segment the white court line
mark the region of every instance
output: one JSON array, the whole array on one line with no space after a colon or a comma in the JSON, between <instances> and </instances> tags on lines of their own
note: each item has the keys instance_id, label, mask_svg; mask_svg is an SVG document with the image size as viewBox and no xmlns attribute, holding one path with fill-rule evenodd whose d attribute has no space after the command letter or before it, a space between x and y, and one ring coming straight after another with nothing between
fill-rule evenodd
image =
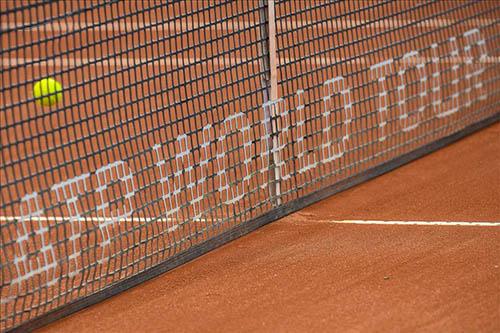
<instances>
[{"instance_id":1,"label":"white court line","mask_svg":"<svg viewBox=\"0 0 500 333\"><path fill-rule=\"evenodd\" d=\"M409 221L395 220L391 221L381 220L318 220L317 222L340 224L378 225L422 225L430 226L428 225L443 226L471 226L494 227L500 227L500 221L495 222L481 221L477 222L455 221ZM132 219L121 219L120 222L149 222L153 221L160 222L176 222L180 220L172 218L147 218L137 217ZM31 220L48 221L67 221L69 217L52 216L50 217L32 217ZM112 218L102 217L88 217L80 219L83 221L90 221L103 222L110 221ZM0 221L18 221L22 218L19 216L0 216ZM220 218L218 219L189 219L190 221L201 222L208 222L210 223L223 220Z\"/></svg>"},{"instance_id":2,"label":"white court line","mask_svg":"<svg viewBox=\"0 0 500 333\"><path fill-rule=\"evenodd\" d=\"M133 218L123 219L119 219L120 222L149 222L153 221L158 222L178 222L178 219L170 218L157 218L153 217L151 218L135 217ZM30 220L37 221L66 221L70 219L70 217L54 216L47 217L31 217ZM113 218L105 217L82 217L78 220L85 221L89 221L104 222L111 221ZM5 222L14 221L18 221L22 218L19 216L0 216L0 222L5 221ZM221 221L216 219L191 219L190 217L189 221L202 222L208 222Z\"/></svg>"},{"instance_id":3,"label":"white court line","mask_svg":"<svg viewBox=\"0 0 500 333\"><path fill-rule=\"evenodd\" d=\"M187 218L183 220L172 218L155 218L133 217L135 218L120 219L115 222L122 223L140 223L144 224L151 223L157 226L159 224L163 224L167 225L167 232L172 232L178 229L181 222L187 225L192 222L208 224L214 225L222 223L223 219L219 218L215 219L208 219L196 218L198 219ZM70 221L70 217L57 216L33 217L29 218L29 221L34 221L59 222ZM108 224L114 220L108 217L82 217L77 220L83 222L90 222L98 224L105 223L103 224ZM0 222L18 222L22 220L20 216L0 216Z\"/></svg>"},{"instance_id":4,"label":"white court line","mask_svg":"<svg viewBox=\"0 0 500 333\"><path fill-rule=\"evenodd\" d=\"M438 226L465 226L488 227L500 227L500 222L476 222L454 221L395 221L373 220L322 220L318 222L324 222L336 224L347 224L370 225L403 225Z\"/></svg>"}]
</instances>

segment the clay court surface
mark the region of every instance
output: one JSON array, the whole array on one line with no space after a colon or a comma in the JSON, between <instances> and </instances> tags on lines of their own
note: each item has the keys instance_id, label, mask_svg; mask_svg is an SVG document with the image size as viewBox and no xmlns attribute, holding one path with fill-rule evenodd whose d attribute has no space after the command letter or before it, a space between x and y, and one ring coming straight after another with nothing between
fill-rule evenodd
<instances>
[{"instance_id":1,"label":"clay court surface","mask_svg":"<svg viewBox=\"0 0 500 333\"><path fill-rule=\"evenodd\" d=\"M499 332L500 328L500 208L498 201L500 194L500 123L492 126L434 153L387 174L318 203L271 224L157 278L45 327L41 332L100 331L106 332L163 331L332 331L432 331ZM419 225L337 223L346 220L382 221L421 221ZM451 225L451 222L476 222L470 225Z\"/></svg>"}]
</instances>

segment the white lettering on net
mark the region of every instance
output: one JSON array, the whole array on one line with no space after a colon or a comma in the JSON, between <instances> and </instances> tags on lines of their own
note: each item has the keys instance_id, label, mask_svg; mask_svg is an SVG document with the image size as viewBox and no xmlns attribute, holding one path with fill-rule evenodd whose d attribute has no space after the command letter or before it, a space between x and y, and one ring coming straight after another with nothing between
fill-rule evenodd
<instances>
[{"instance_id":1,"label":"white lettering on net","mask_svg":"<svg viewBox=\"0 0 500 333\"><path fill-rule=\"evenodd\" d=\"M297 156L299 163L299 173L301 174L315 167L316 163L314 154L308 152L308 149L305 138L306 132L307 132L305 124L306 119L305 108L303 101L303 97L304 90L301 89L296 92L298 103L296 108L297 118L296 126L297 126L297 142L299 149Z\"/></svg>"},{"instance_id":2,"label":"white lettering on net","mask_svg":"<svg viewBox=\"0 0 500 333\"><path fill-rule=\"evenodd\" d=\"M283 110L284 108L284 100L281 98L268 101L263 104L263 106L265 117L268 121L270 137L273 139L269 140L271 147L270 152L271 152L274 165L274 171L275 189L274 189L278 204L281 202L280 196L281 192L280 180L284 180L283 177L286 179L290 178L290 173L286 169L286 164L282 160L282 148L280 144L279 131L277 121L279 115L281 118L280 105Z\"/></svg>"},{"instance_id":3,"label":"white lettering on net","mask_svg":"<svg viewBox=\"0 0 500 333\"><path fill-rule=\"evenodd\" d=\"M246 189L250 187L250 182L252 174L251 165L251 160L253 155L252 152L252 141L251 134L250 125L247 118L245 114L240 112L238 117L241 123L239 124L240 134L242 136L244 159L243 161L244 165L244 174L242 179L243 181L243 196L246 192Z\"/></svg>"},{"instance_id":4,"label":"white lettering on net","mask_svg":"<svg viewBox=\"0 0 500 333\"><path fill-rule=\"evenodd\" d=\"M225 194L225 198L220 198L225 202L229 201L229 177L227 176L225 163L226 155L226 150L224 144L226 134L224 133L218 137L216 159L217 171L216 175L218 182L219 187L218 191L222 194L220 195Z\"/></svg>"},{"instance_id":5,"label":"white lettering on net","mask_svg":"<svg viewBox=\"0 0 500 333\"><path fill-rule=\"evenodd\" d=\"M200 177L197 184L196 189L196 196L192 200L192 204L194 208L194 219L201 219L203 210L202 201L205 195L206 178L207 170L210 159L210 146L213 139L212 132L213 129L211 124L208 124L202 128L202 138L203 140L200 146L200 160L199 164L200 172Z\"/></svg>"},{"instance_id":6,"label":"white lettering on net","mask_svg":"<svg viewBox=\"0 0 500 333\"><path fill-rule=\"evenodd\" d=\"M347 145L350 135L350 126L352 119L352 103L351 101L350 90L347 86L343 77L335 77L324 82L323 87L326 87L325 95L323 98L324 107L323 118L325 121L325 126L323 129L323 142L321 151L322 153L322 162L325 163L335 160L343 156L347 149ZM345 127L345 132L341 140L337 145L337 153L335 153L335 148L332 143L334 142L333 127L330 120L332 116L332 111L329 106L331 99L334 95L340 93L344 103L343 111L344 109L344 119L343 123Z\"/></svg>"},{"instance_id":7,"label":"white lettering on net","mask_svg":"<svg viewBox=\"0 0 500 333\"><path fill-rule=\"evenodd\" d=\"M165 215L167 223L168 232L173 231L178 228L178 224L171 222L169 218L172 216L176 216L180 206L179 205L178 198L172 196L172 192L169 180L171 175L168 174L166 167L166 161L163 157L160 143L153 146L154 153L155 151L156 160L155 164L159 170L160 176L160 184L162 196L162 202L164 206Z\"/></svg>"},{"instance_id":8,"label":"white lettering on net","mask_svg":"<svg viewBox=\"0 0 500 333\"><path fill-rule=\"evenodd\" d=\"M259 171L261 178L262 183L260 187L264 190L268 188L269 185L267 172L270 170L270 156L272 152L272 128L270 112L269 108L264 106L263 104L264 114L264 118L262 121L262 126L261 128L264 135L261 136L260 149L260 156L262 163L261 167Z\"/></svg>"},{"instance_id":9,"label":"white lettering on net","mask_svg":"<svg viewBox=\"0 0 500 333\"><path fill-rule=\"evenodd\" d=\"M43 214L43 208L40 208L38 200L38 194L35 192L25 195L21 200L20 211L20 217L16 224L16 242L20 251L18 256L15 250L13 251L14 255L13 261L17 276L10 281L10 287L17 285L19 290L23 281L26 281L34 277L41 277L42 284L41 287L54 285L58 280L55 275L57 263L54 248L50 241L49 230L48 225L43 225L41 218ZM14 294L5 299L9 302L16 298ZM32 231L27 227L30 222L33 227ZM35 239L39 236L39 242ZM28 209L26 213L24 206ZM33 244L34 247L29 246Z\"/></svg>"},{"instance_id":10,"label":"white lettering on net","mask_svg":"<svg viewBox=\"0 0 500 333\"><path fill-rule=\"evenodd\" d=\"M387 121L387 117L389 102L386 79L392 72L393 59L392 58L371 66L370 69L371 80L378 80L378 85L379 91L377 100L378 108L378 137L379 141L385 141L387 137L386 129Z\"/></svg>"},{"instance_id":11,"label":"white lettering on net","mask_svg":"<svg viewBox=\"0 0 500 333\"><path fill-rule=\"evenodd\" d=\"M196 184L194 174L194 166L191 160L191 151L188 145L188 137L186 134L182 134L177 137L177 146L175 160L176 170L174 173L174 189L173 194L179 204L182 198L183 184L185 184L185 189L190 193L191 198L195 198L195 190ZM183 182L182 175L185 174L187 178Z\"/></svg>"},{"instance_id":12,"label":"white lettering on net","mask_svg":"<svg viewBox=\"0 0 500 333\"><path fill-rule=\"evenodd\" d=\"M98 219L99 223L99 228L102 238L102 253L101 260L97 261L101 263L108 260L105 256L105 249L108 248L110 257L112 253L111 245L114 237L115 240L120 237L120 232L119 223L126 223L128 218L133 214L133 205L132 200L136 190L133 179L133 174L125 162L120 160L99 168L96 172L98 182L98 186L95 190L99 195L101 204L96 207L98 211L101 211L102 219ZM110 217L106 217L106 211L110 206L110 201L106 201L106 197L105 193L110 185L118 181L125 185L125 194L120 198L115 198L115 202L123 201L122 207L109 211ZM116 191L109 191L115 194ZM114 231L117 235L112 235ZM126 207L128 202L128 208Z\"/></svg>"},{"instance_id":13,"label":"white lettering on net","mask_svg":"<svg viewBox=\"0 0 500 333\"><path fill-rule=\"evenodd\" d=\"M431 76L431 90L433 102L432 102L434 111L438 118L442 118L447 117L455 113L459 110L459 98L458 85L459 81L458 74L459 64L457 63L452 64L451 70L452 68L453 77L451 84L454 92L451 96L450 100L444 101L442 96L439 65L439 60L438 45L435 43L430 46L433 54L432 62L435 70ZM452 60L457 59L459 54L458 49L457 42L455 37L449 37L448 44L450 48L450 56Z\"/></svg>"},{"instance_id":14,"label":"white lettering on net","mask_svg":"<svg viewBox=\"0 0 500 333\"><path fill-rule=\"evenodd\" d=\"M251 173L250 169L251 155L251 146L250 127L245 115L241 112L228 116L223 123L223 129L224 133L219 137L219 143L221 143L222 150L221 154L217 154L218 172L220 183L224 180L225 186L220 186L219 191L226 193L226 204L233 204L244 198L246 191L250 184ZM233 184L227 171L222 163L226 157L226 153L232 153L236 150L243 149L243 174L238 176L235 165L233 172L235 176ZM241 141L236 139L237 147L233 147L229 144L235 140L231 140L233 135L241 136ZM242 143L241 147L238 145Z\"/></svg>"},{"instance_id":15,"label":"white lettering on net","mask_svg":"<svg viewBox=\"0 0 500 333\"><path fill-rule=\"evenodd\" d=\"M78 274L82 269L79 265L78 260L81 256L82 249L77 246L77 242L81 240L82 232L82 228L81 224L83 220L78 204L79 196L84 195L87 191L87 181L91 174L86 173L59 183L54 186L50 189L56 193L56 197L59 202L64 201L67 207L69 215L68 218L69 224L71 228L71 234L68 240L71 245L72 253L68 255L68 276L72 277ZM73 262L74 269L72 269L72 264Z\"/></svg>"},{"instance_id":16,"label":"white lettering on net","mask_svg":"<svg viewBox=\"0 0 500 333\"><path fill-rule=\"evenodd\" d=\"M276 165L279 170L280 180L287 180L292 177L288 165L286 162L285 151L288 141L290 133L290 117L289 110L285 106L285 101L282 99L278 99L277 103L273 103L271 107L271 112L276 120L277 124L277 138L278 144L275 148L275 152L279 154L280 158L276 161Z\"/></svg>"},{"instance_id":17,"label":"white lettering on net","mask_svg":"<svg viewBox=\"0 0 500 333\"><path fill-rule=\"evenodd\" d=\"M405 54L402 58L402 67L398 72L398 76L400 79L400 84L397 89L398 103L398 107L400 111L400 115L399 118L402 125L402 131L410 131L416 128L420 125L420 115L424 112L425 108L426 84L427 78L424 67L426 66L424 64L420 59L418 51L412 51ZM404 76L407 70L412 67L412 62L416 62L415 66L419 74L419 91L418 96L420 103L417 112L413 117L416 118L413 124L409 124L409 120L408 107L406 101L406 88Z\"/></svg>"},{"instance_id":18,"label":"white lettering on net","mask_svg":"<svg viewBox=\"0 0 500 333\"><path fill-rule=\"evenodd\" d=\"M469 84L465 91L465 95L466 101L465 106L470 106L474 101L472 100L473 90L474 89L478 90L478 100L486 100L486 95L482 81L480 80L480 76L485 72L484 63L488 57L485 39L481 35L480 31L477 29L472 29L464 33L463 35L467 43L464 48L465 58L466 59L465 64L466 73L465 77ZM472 52L474 45L478 47L479 56L476 63L474 65L474 56Z\"/></svg>"}]
</instances>

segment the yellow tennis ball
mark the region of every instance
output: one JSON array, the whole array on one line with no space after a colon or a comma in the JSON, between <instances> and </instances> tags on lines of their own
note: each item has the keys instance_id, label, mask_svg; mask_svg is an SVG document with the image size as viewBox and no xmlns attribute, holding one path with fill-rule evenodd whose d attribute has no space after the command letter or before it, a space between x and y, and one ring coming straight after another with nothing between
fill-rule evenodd
<instances>
[{"instance_id":1,"label":"yellow tennis ball","mask_svg":"<svg viewBox=\"0 0 500 333\"><path fill-rule=\"evenodd\" d=\"M52 78L46 78L39 81L34 85L33 90L33 94L39 104L43 106L51 106L57 103L62 100L62 86L59 82Z\"/></svg>"}]
</instances>

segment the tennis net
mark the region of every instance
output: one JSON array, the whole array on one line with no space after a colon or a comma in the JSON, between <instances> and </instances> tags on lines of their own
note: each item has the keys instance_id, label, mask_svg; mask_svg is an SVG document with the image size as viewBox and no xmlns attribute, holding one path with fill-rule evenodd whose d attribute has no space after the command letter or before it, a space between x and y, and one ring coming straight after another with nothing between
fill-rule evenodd
<instances>
[{"instance_id":1,"label":"tennis net","mask_svg":"<svg viewBox=\"0 0 500 333\"><path fill-rule=\"evenodd\" d=\"M388 1L297 2L285 1L177 1L2 1L0 5L2 74L0 113L1 162L0 242L1 329L25 329L39 326L153 277L228 241L324 197L392 169L499 119L500 88L499 41L500 6L498 2ZM33 91L36 84L51 77L62 85L47 106Z\"/></svg>"}]
</instances>

